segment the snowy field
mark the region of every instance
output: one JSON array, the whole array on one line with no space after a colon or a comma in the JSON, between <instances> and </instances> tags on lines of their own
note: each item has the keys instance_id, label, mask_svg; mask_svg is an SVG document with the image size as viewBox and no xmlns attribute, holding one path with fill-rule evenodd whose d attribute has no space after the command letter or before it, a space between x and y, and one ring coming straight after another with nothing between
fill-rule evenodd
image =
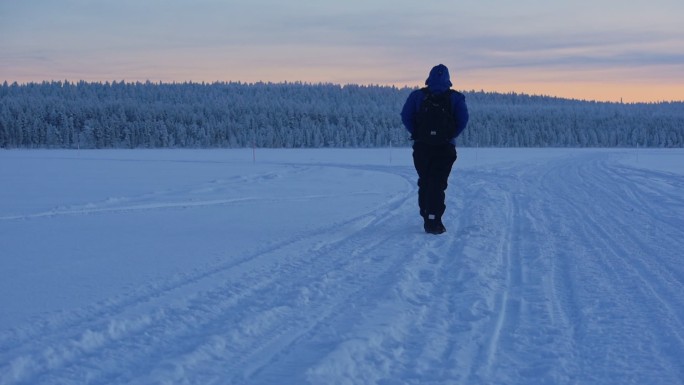
<instances>
[{"instance_id":1,"label":"snowy field","mask_svg":"<svg viewBox=\"0 0 684 385\"><path fill-rule=\"evenodd\" d=\"M447 194L446 235L423 234L410 149L396 149L258 150L224 150L0 151L0 384L625 384L676 385L684 382L684 150L512 149L460 149Z\"/></svg>"}]
</instances>

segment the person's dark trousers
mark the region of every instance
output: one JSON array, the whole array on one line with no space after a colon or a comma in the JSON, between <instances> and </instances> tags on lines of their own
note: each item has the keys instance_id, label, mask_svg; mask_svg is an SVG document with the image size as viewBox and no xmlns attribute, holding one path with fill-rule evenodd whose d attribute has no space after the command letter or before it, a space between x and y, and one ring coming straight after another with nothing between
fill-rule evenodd
<instances>
[{"instance_id":1,"label":"person's dark trousers","mask_svg":"<svg viewBox=\"0 0 684 385\"><path fill-rule=\"evenodd\" d=\"M413 146L413 158L415 167L418 174L418 195L420 214L426 221L435 219L441 223L441 218L446 208L445 203L445 191L448 185L448 179L453 165L457 157L455 146L449 143L442 145L431 145L420 142L415 142Z\"/></svg>"}]
</instances>

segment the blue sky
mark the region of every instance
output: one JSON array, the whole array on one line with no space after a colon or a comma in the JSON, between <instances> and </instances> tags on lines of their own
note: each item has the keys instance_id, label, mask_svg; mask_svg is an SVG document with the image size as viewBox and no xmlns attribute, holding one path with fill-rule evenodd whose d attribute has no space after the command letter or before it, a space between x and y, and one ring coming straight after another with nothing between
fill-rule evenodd
<instances>
[{"instance_id":1,"label":"blue sky","mask_svg":"<svg viewBox=\"0 0 684 385\"><path fill-rule=\"evenodd\" d=\"M129 81L292 81L421 86L431 66L442 63L450 68L455 88L540 94L601 100L647 101L684 99L684 0L629 1L607 0L542 1L466 0L462 1L350 0L239 1L193 0L0 0L0 80L24 82L48 80Z\"/></svg>"}]
</instances>

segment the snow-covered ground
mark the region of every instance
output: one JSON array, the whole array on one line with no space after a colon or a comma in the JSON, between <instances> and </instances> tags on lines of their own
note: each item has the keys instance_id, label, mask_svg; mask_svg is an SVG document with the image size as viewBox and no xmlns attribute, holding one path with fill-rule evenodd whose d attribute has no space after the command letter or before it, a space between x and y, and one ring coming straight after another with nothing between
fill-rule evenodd
<instances>
[{"instance_id":1,"label":"snow-covered ground","mask_svg":"<svg viewBox=\"0 0 684 385\"><path fill-rule=\"evenodd\" d=\"M684 384L684 150L461 149L448 189L447 234L436 236L423 233L417 207L415 177L409 149L256 150L230 150L0 151L0 384Z\"/></svg>"}]
</instances>

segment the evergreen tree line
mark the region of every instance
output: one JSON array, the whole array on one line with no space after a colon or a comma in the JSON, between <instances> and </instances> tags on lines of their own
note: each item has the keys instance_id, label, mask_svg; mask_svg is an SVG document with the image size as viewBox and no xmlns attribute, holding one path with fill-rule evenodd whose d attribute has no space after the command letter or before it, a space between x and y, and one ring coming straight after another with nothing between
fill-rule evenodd
<instances>
[{"instance_id":1,"label":"evergreen tree line","mask_svg":"<svg viewBox=\"0 0 684 385\"><path fill-rule=\"evenodd\" d=\"M4 82L0 88L0 148L160 148L263 147L283 148L304 147L357 147L406 146L411 143L402 125L399 113L411 89L381 86L287 83L137 83L115 82L97 83L64 81L21 84ZM684 147L684 102L626 104L582 101L549 97L469 91L465 93L471 117L468 127L459 140L459 146L504 147L634 147Z\"/></svg>"}]
</instances>

